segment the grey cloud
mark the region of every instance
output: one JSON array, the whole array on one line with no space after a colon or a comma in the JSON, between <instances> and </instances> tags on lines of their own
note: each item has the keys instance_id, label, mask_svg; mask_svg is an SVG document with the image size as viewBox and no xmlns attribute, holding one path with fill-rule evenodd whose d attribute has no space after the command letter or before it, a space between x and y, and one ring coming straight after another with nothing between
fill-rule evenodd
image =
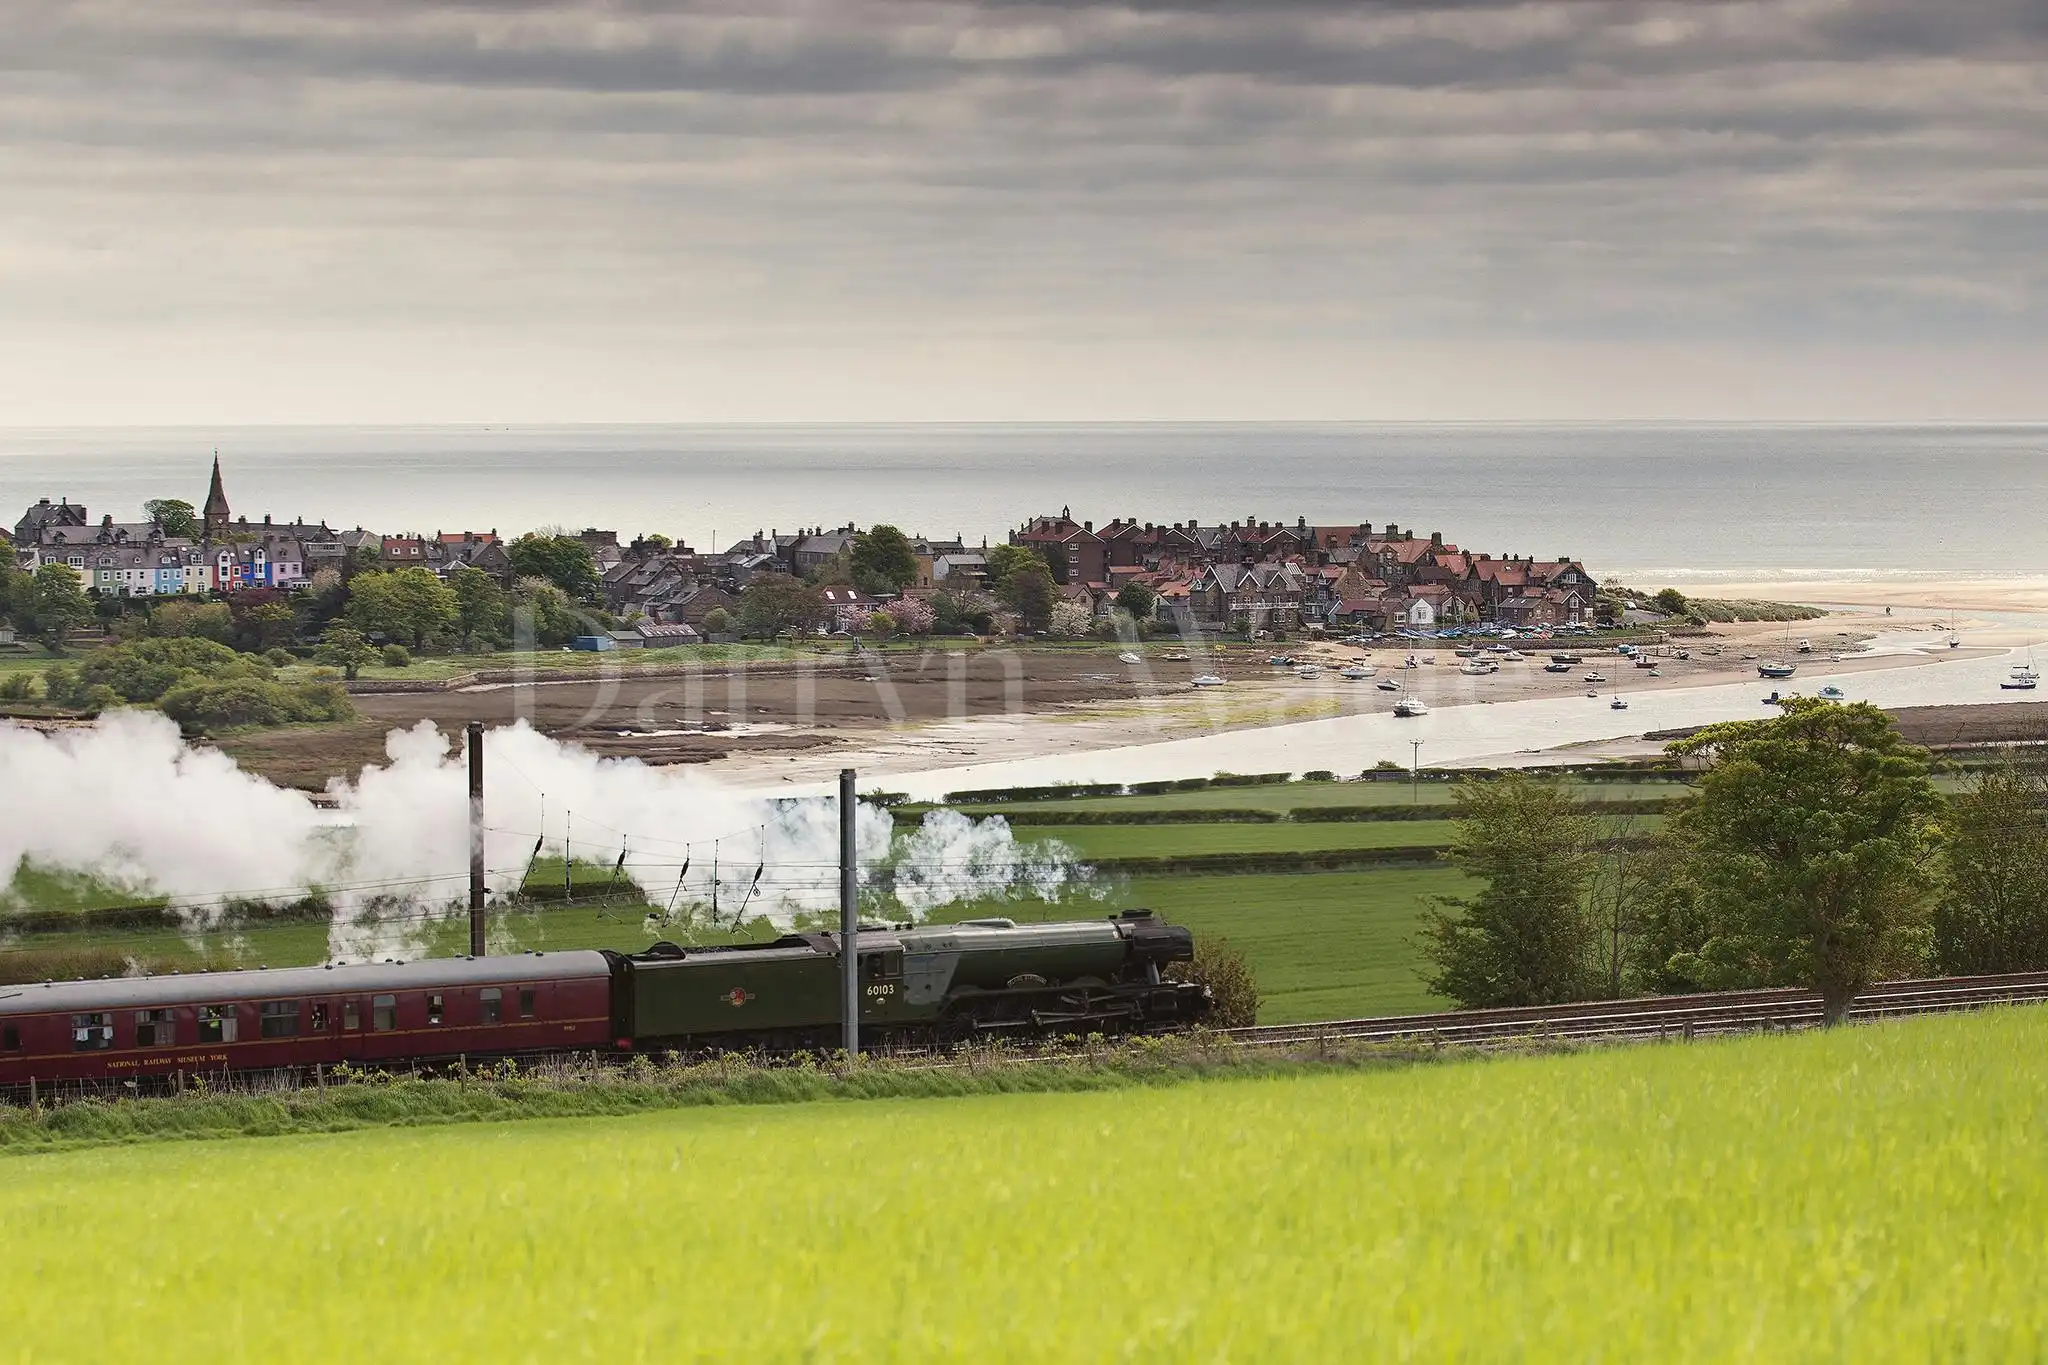
<instances>
[{"instance_id":1,"label":"grey cloud","mask_svg":"<svg viewBox=\"0 0 2048 1365\"><path fill-rule=\"evenodd\" d=\"M2048 8L2030 0L1650 3L982 3L472 3L17 0L0 21L0 343L53 325L534 330L589 328L774 348L796 337L845 345L946 336L1278 337L1317 347L1387 337L1768 338L2048 335Z\"/></svg>"}]
</instances>

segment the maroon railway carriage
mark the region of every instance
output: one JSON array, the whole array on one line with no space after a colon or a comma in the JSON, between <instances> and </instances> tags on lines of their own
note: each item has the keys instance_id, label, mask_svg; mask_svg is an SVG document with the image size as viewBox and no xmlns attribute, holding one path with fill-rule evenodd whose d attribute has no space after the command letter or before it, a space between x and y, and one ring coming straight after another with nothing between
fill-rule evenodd
<instances>
[{"instance_id":1,"label":"maroon railway carriage","mask_svg":"<svg viewBox=\"0 0 2048 1365\"><path fill-rule=\"evenodd\" d=\"M607 957L595 950L470 959L464 958L0 986L0 1086L69 1079L137 1080L195 1074L458 1056L490 1058L548 1049L606 1047L610 1041L612 971Z\"/></svg>"}]
</instances>

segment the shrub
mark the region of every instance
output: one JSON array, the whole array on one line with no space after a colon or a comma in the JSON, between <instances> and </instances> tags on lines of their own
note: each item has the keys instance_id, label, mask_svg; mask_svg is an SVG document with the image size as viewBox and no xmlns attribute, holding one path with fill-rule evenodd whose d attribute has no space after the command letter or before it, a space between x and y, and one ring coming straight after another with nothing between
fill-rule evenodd
<instances>
[{"instance_id":1,"label":"shrub","mask_svg":"<svg viewBox=\"0 0 2048 1365\"><path fill-rule=\"evenodd\" d=\"M1093 611L1085 601L1061 601L1052 607L1049 618L1049 631L1057 639L1080 639L1087 634L1093 622Z\"/></svg>"},{"instance_id":2,"label":"shrub","mask_svg":"<svg viewBox=\"0 0 2048 1365\"><path fill-rule=\"evenodd\" d=\"M892 611L898 630L903 633L916 636L925 636L932 632L935 621L935 612L931 605L922 599L907 597L895 602Z\"/></svg>"},{"instance_id":3,"label":"shrub","mask_svg":"<svg viewBox=\"0 0 2048 1365\"><path fill-rule=\"evenodd\" d=\"M293 655L285 649L280 647L275 647L266 651L263 655L265 662L276 668L282 668L292 666L296 661Z\"/></svg>"},{"instance_id":4,"label":"shrub","mask_svg":"<svg viewBox=\"0 0 2048 1365\"><path fill-rule=\"evenodd\" d=\"M734 628L731 614L725 608L714 608L703 617L702 627L706 633L722 635L729 633Z\"/></svg>"},{"instance_id":5,"label":"shrub","mask_svg":"<svg viewBox=\"0 0 2048 1365\"><path fill-rule=\"evenodd\" d=\"M412 663L412 655L404 646L394 643L385 646L380 653L384 666L392 668L404 668Z\"/></svg>"},{"instance_id":6,"label":"shrub","mask_svg":"<svg viewBox=\"0 0 2048 1365\"><path fill-rule=\"evenodd\" d=\"M262 661L243 655L216 641L194 637L145 639L96 651L79 663L76 675L85 689L104 684L122 700L137 704L153 704L175 687L190 681L268 677L269 669Z\"/></svg>"},{"instance_id":7,"label":"shrub","mask_svg":"<svg viewBox=\"0 0 2048 1365\"><path fill-rule=\"evenodd\" d=\"M1333 770L1310 770L1303 773L1300 780L1304 782L1330 782L1336 780L1336 775Z\"/></svg>"},{"instance_id":8,"label":"shrub","mask_svg":"<svg viewBox=\"0 0 2048 1365\"><path fill-rule=\"evenodd\" d=\"M26 702L34 699L38 692L36 681L32 674L25 673L13 673L0 680L0 701Z\"/></svg>"},{"instance_id":9,"label":"shrub","mask_svg":"<svg viewBox=\"0 0 2048 1365\"><path fill-rule=\"evenodd\" d=\"M1207 1020L1210 1026L1221 1028L1249 1027L1256 1024L1261 1000L1254 974L1243 954L1229 940L1218 937L1197 936L1193 961L1173 964L1166 974L1170 979L1195 982L1207 986L1212 994L1213 1006Z\"/></svg>"},{"instance_id":10,"label":"shrub","mask_svg":"<svg viewBox=\"0 0 2048 1365\"><path fill-rule=\"evenodd\" d=\"M329 721L349 718L354 712L342 685L332 682L313 682L293 687L262 679L243 678L214 682L191 682L172 690L159 703L163 712L188 730L211 731L252 726L273 726L296 722Z\"/></svg>"}]
</instances>

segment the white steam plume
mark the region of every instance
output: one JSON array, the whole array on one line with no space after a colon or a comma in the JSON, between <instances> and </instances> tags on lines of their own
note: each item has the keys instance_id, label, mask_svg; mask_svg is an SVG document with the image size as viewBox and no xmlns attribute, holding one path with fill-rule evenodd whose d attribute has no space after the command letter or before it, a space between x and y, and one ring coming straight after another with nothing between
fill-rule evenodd
<instances>
[{"instance_id":1,"label":"white steam plume","mask_svg":"<svg viewBox=\"0 0 2048 1365\"><path fill-rule=\"evenodd\" d=\"M169 720L153 713L117 710L92 726L47 733L0 725L0 873L9 876L22 861L89 874L137 894L167 894L197 928L224 898L288 901L315 887L328 889L336 910L329 951L339 960L417 951L425 910L458 910L468 866L467 777L464 756L428 722L387 736L389 763L329 787L338 813L242 771L222 753L186 746ZM522 723L486 734L486 865L494 895L518 888L534 851L614 865L658 904L717 905L722 922L761 914L782 925L837 905L838 815L832 800L779 800L732 790L704 773L607 758L546 738ZM1006 824L941 812L898 841L888 811L863 804L856 826L858 855L869 876L886 863L903 911L917 917L951 901L1029 891L1051 898L1080 882L1065 849L1019 845Z\"/></svg>"}]
</instances>

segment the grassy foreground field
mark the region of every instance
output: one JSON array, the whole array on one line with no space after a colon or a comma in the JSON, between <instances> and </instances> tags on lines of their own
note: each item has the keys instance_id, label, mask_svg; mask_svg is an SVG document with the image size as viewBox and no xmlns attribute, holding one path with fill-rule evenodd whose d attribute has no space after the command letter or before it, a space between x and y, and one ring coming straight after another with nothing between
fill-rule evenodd
<instances>
[{"instance_id":1,"label":"grassy foreground field","mask_svg":"<svg viewBox=\"0 0 2048 1365\"><path fill-rule=\"evenodd\" d=\"M1730 1042L1130 1091L679 1111L617 1118L151 1146L0 1158L0 1214L10 1272L0 1284L10 1355L37 1360L347 1359L1200 1361L1505 1360L2034 1361L2048 1342L2048 1012L2032 1009Z\"/></svg>"}]
</instances>

